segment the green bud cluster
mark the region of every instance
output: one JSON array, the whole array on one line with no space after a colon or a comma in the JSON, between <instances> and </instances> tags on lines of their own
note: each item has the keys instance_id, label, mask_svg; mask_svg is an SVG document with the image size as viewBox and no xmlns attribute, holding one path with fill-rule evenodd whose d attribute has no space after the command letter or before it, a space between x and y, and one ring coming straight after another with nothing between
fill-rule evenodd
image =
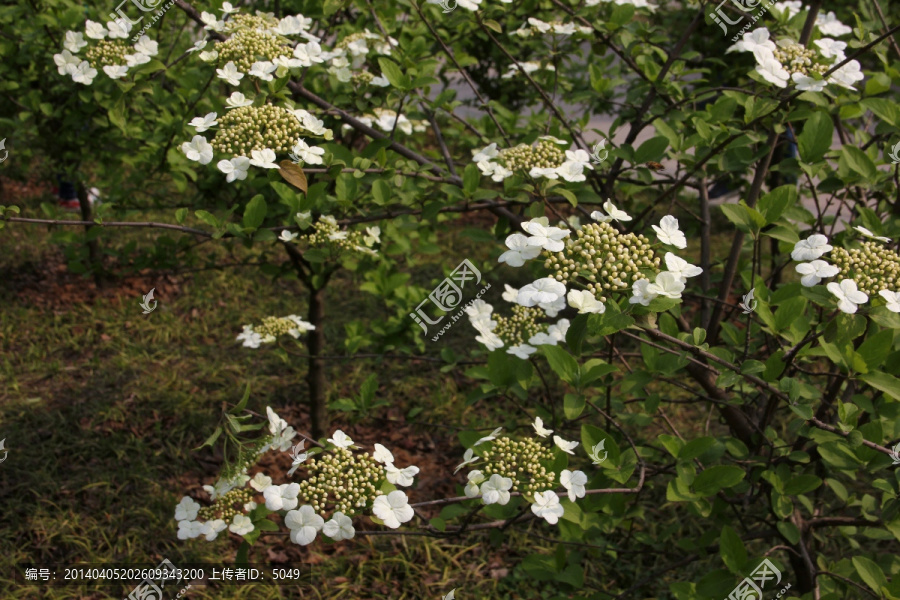
<instances>
[{"instance_id":1,"label":"green bud cluster","mask_svg":"<svg viewBox=\"0 0 900 600\"><path fill-rule=\"evenodd\" d=\"M364 32L358 32L347 36L335 45L335 50L343 50L347 48L350 44L358 40L363 39L367 39L371 37Z\"/></svg>"},{"instance_id":2,"label":"green bud cluster","mask_svg":"<svg viewBox=\"0 0 900 600\"><path fill-rule=\"evenodd\" d=\"M861 248L854 248L849 250L839 247L834 248L830 254L831 261L841 270L837 280L848 279L854 280L860 290L871 296L882 290L897 291L900 287L900 255L895 251L889 249L879 242L866 241L861 243Z\"/></svg>"},{"instance_id":3,"label":"green bud cluster","mask_svg":"<svg viewBox=\"0 0 900 600\"><path fill-rule=\"evenodd\" d=\"M356 86L360 86L367 85L374 79L374 75L367 71L360 71L352 74L351 77L351 83Z\"/></svg>"},{"instance_id":4,"label":"green bud cluster","mask_svg":"<svg viewBox=\"0 0 900 600\"><path fill-rule=\"evenodd\" d=\"M484 452L483 457L489 464L481 469L487 479L494 474L512 479L513 483L512 490L518 492L530 495L555 488L555 473L546 469L541 463L548 463L554 459L551 449L542 445L533 438L517 441L507 437L500 437L495 441L490 449Z\"/></svg>"},{"instance_id":5,"label":"green bud cluster","mask_svg":"<svg viewBox=\"0 0 900 600\"><path fill-rule=\"evenodd\" d=\"M375 500L382 492L376 487L385 477L384 468L367 453L354 453L346 448L338 448L333 451L320 454L311 459L305 466L310 476L300 483L299 497L303 499L303 504L310 504L319 515L332 508L349 516L355 514Z\"/></svg>"},{"instance_id":6,"label":"green bud cluster","mask_svg":"<svg viewBox=\"0 0 900 600\"><path fill-rule=\"evenodd\" d=\"M221 154L250 157L252 150L272 149L276 154L288 154L300 138L311 135L291 112L283 108L266 104L262 106L246 106L229 110L219 118L219 128L211 144L217 155Z\"/></svg>"},{"instance_id":7,"label":"green bud cluster","mask_svg":"<svg viewBox=\"0 0 900 600\"><path fill-rule=\"evenodd\" d=\"M198 513L198 518L205 521L217 519L222 519L229 523L236 515L244 513L243 505L252 501L255 492L252 488L246 487L244 488L234 489L217 498L213 505L208 507L201 507Z\"/></svg>"},{"instance_id":8,"label":"green bud cluster","mask_svg":"<svg viewBox=\"0 0 900 600\"><path fill-rule=\"evenodd\" d=\"M314 232L300 237L307 241L310 246L321 247L330 247L345 251L361 252L375 255L374 251L364 245L362 232L353 231L341 231L339 225L332 219L321 219L313 224Z\"/></svg>"},{"instance_id":9,"label":"green bud cluster","mask_svg":"<svg viewBox=\"0 0 900 600\"><path fill-rule=\"evenodd\" d=\"M548 256L544 266L554 272L553 277L561 282L582 283L601 302L606 302L608 293L629 290L635 281L645 277L653 281L660 270L660 258L656 256L647 238L639 234L619 232L607 222L588 223L576 232L576 236L565 240L566 247L559 253L543 252Z\"/></svg>"},{"instance_id":10,"label":"green bud cluster","mask_svg":"<svg viewBox=\"0 0 900 600\"><path fill-rule=\"evenodd\" d=\"M533 336L539 332L546 331L546 327L536 322L544 314L539 307L526 307L519 305L514 305L512 309L513 315L508 317L500 316L495 317L497 324L493 332L509 346L513 346L525 343Z\"/></svg>"},{"instance_id":11,"label":"green bud cluster","mask_svg":"<svg viewBox=\"0 0 900 600\"><path fill-rule=\"evenodd\" d=\"M293 51L292 48L280 42L278 37L274 34L253 29L240 29L226 41L217 43L218 59L220 66L232 61L240 72L248 73L255 62L264 61L272 61L281 56L291 57Z\"/></svg>"},{"instance_id":12,"label":"green bud cluster","mask_svg":"<svg viewBox=\"0 0 900 600\"><path fill-rule=\"evenodd\" d=\"M804 75L809 75L812 73L824 74L829 68L829 66L819 61L816 52L801 45L796 43L792 43L788 45L777 47L773 52L774 56L783 66L790 73L800 73Z\"/></svg>"},{"instance_id":13,"label":"green bud cluster","mask_svg":"<svg viewBox=\"0 0 900 600\"><path fill-rule=\"evenodd\" d=\"M290 330L298 328L297 324L293 321L287 318L283 318L268 316L262 319L262 323L253 327L253 330L264 337L270 335L276 337L287 334Z\"/></svg>"},{"instance_id":14,"label":"green bud cluster","mask_svg":"<svg viewBox=\"0 0 900 600\"><path fill-rule=\"evenodd\" d=\"M128 46L119 40L106 40L104 39L89 47L86 53L86 59L91 66L98 70L105 66L125 66L127 62L125 58L125 54L130 54L134 51L132 47Z\"/></svg>"},{"instance_id":15,"label":"green bud cluster","mask_svg":"<svg viewBox=\"0 0 900 600\"><path fill-rule=\"evenodd\" d=\"M222 29L222 33L233 33L242 30L247 30L265 32L278 26L279 20L272 15L259 12L255 15L239 13L234 15L227 21Z\"/></svg>"},{"instance_id":16,"label":"green bud cluster","mask_svg":"<svg viewBox=\"0 0 900 600\"><path fill-rule=\"evenodd\" d=\"M559 145L549 140L538 140L534 146L520 144L512 148L500 150L498 156L495 160L511 171L530 171L533 167L544 168L557 168L565 161L565 152Z\"/></svg>"}]
</instances>

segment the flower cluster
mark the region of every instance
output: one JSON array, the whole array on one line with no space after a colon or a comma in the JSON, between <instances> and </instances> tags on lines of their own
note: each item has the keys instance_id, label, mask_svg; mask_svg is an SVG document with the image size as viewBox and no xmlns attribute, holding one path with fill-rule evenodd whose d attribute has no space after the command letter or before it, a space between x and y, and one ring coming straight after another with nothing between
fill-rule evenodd
<instances>
[{"instance_id":1,"label":"flower cluster","mask_svg":"<svg viewBox=\"0 0 900 600\"><path fill-rule=\"evenodd\" d=\"M380 242L381 229L377 226L366 227L364 231L357 231L341 230L335 218L329 215L323 215L312 226L313 230L311 233L302 235L283 230L280 237L281 241L288 243L296 241L304 241L311 247L333 248L342 251L358 252L372 256L377 256L377 252L371 247ZM296 213L296 219L301 229L306 229L310 226L312 217L310 212Z\"/></svg>"},{"instance_id":2,"label":"flower cluster","mask_svg":"<svg viewBox=\"0 0 900 600\"><path fill-rule=\"evenodd\" d=\"M577 34L591 34L593 29L589 27L576 25L572 23L565 24L559 21L545 22L535 18L531 17L527 20L528 26L523 26L512 33L521 37L530 37L536 35L551 33L551 34L567 36Z\"/></svg>"},{"instance_id":3,"label":"flower cluster","mask_svg":"<svg viewBox=\"0 0 900 600\"><path fill-rule=\"evenodd\" d=\"M473 160L483 175L491 176L494 181L500 182L516 172L524 172L533 178L544 177L550 179L557 179L561 177L567 181L574 182L585 181L584 168L593 169L590 163L590 156L583 150L563 150L562 146L567 146L568 142L549 136L542 136L534 145L520 144L512 148L498 150L496 142L473 153Z\"/></svg>"},{"instance_id":4,"label":"flower cluster","mask_svg":"<svg viewBox=\"0 0 900 600\"><path fill-rule=\"evenodd\" d=\"M107 22L106 27L99 23L87 19L84 33L69 31L65 34L64 50L53 57L60 75L70 75L75 82L90 86L100 69L111 79L119 79L125 76L130 68L145 64L158 54L158 43L144 34L133 46L128 46L123 40L128 38L132 25L127 19ZM97 41L88 48L83 59L77 54L85 47L89 45L84 36Z\"/></svg>"},{"instance_id":5,"label":"flower cluster","mask_svg":"<svg viewBox=\"0 0 900 600\"><path fill-rule=\"evenodd\" d=\"M357 119L364 124L370 127L377 127L386 132L399 131L407 135L417 132L423 132L427 130L428 122L421 120L411 120L402 114L398 117L396 112L390 109L374 108L372 114L366 114L358 116ZM352 126L346 124L342 126L344 130L352 129Z\"/></svg>"},{"instance_id":6,"label":"flower cluster","mask_svg":"<svg viewBox=\"0 0 900 600\"><path fill-rule=\"evenodd\" d=\"M520 66L522 71L529 74L541 69L551 71L557 70L551 62L527 61L525 62L514 63L508 66L508 71L501 76L502 79L507 79L515 77L520 71Z\"/></svg>"},{"instance_id":7,"label":"flower cluster","mask_svg":"<svg viewBox=\"0 0 900 600\"><path fill-rule=\"evenodd\" d=\"M259 325L244 325L242 333L237 336L236 341L242 341L244 347L259 348L261 344L274 342L279 336L287 334L296 339L303 333L314 330L315 326L304 321L295 314L280 318L274 317L265 317Z\"/></svg>"},{"instance_id":8,"label":"flower cluster","mask_svg":"<svg viewBox=\"0 0 900 600\"><path fill-rule=\"evenodd\" d=\"M565 305L564 295L565 287L549 278L528 285L518 290L507 285L503 299L518 305L512 308L513 316L492 318L493 306L478 298L465 309L472 325L480 333L475 339L486 346L489 350L496 350L508 346L507 353L526 360L541 345L556 345L564 341L570 325L569 319L561 319L554 324L537 323L539 319L545 316L554 318Z\"/></svg>"},{"instance_id":9,"label":"flower cluster","mask_svg":"<svg viewBox=\"0 0 900 600\"><path fill-rule=\"evenodd\" d=\"M390 85L389 81L382 75L377 76L365 69L366 58L373 49L376 54L388 56L391 52L391 48L398 45L398 41L391 37L385 38L366 29L365 31L353 33L339 41L331 52L324 54L323 58L330 63L328 71L335 76L338 81L346 83L351 82L357 86L361 84L385 87ZM368 47L371 42L372 48Z\"/></svg>"},{"instance_id":10,"label":"flower cluster","mask_svg":"<svg viewBox=\"0 0 900 600\"><path fill-rule=\"evenodd\" d=\"M789 38L783 38L774 43L770 38L770 31L764 27L745 34L741 40L727 50L752 52L757 62L756 72L769 83L785 89L791 80L800 91L822 91L828 83L855 90L854 84L864 78L859 62L855 60L849 62L823 80L824 73L846 58L844 51L848 47L846 43L826 37L815 40L812 47L805 47Z\"/></svg>"},{"instance_id":11,"label":"flower cluster","mask_svg":"<svg viewBox=\"0 0 900 600\"><path fill-rule=\"evenodd\" d=\"M482 456L487 463L478 473L491 473L480 475L488 479L498 476L510 479L510 490L532 495L555 487L555 474L546 467L553 459L553 454L550 448L531 438L516 441L508 437L501 437L494 442L491 448L485 451ZM478 494L472 494L468 485L465 493L471 497ZM471 472L469 477L470 487L473 483L473 477ZM489 503L485 498L485 504Z\"/></svg>"},{"instance_id":12,"label":"flower cluster","mask_svg":"<svg viewBox=\"0 0 900 600\"><path fill-rule=\"evenodd\" d=\"M846 313L854 314L860 305L869 301L870 297L878 293L886 302L886 307L893 312L900 312L900 254L874 241L863 241L858 248L833 247L825 235L814 234L794 245L791 257L800 263L794 268L801 276L801 284L808 287L816 286L823 279L838 276L840 282L829 282L826 287L838 300L838 309ZM864 227L858 226L854 228L866 237L882 242L890 242L889 238L877 236ZM821 258L830 253L832 264Z\"/></svg>"},{"instance_id":13,"label":"flower cluster","mask_svg":"<svg viewBox=\"0 0 900 600\"><path fill-rule=\"evenodd\" d=\"M254 531L258 522L266 516L267 512L284 511L284 522L290 531L290 538L295 544L306 545L312 543L320 532L336 541L353 538L355 533L351 517L370 507L372 516L390 528L396 528L412 519L414 512L404 491L389 488L393 485L412 486L419 468L412 466L401 469L394 466L394 457L388 449L378 443L371 454L353 453L354 441L342 431L336 430L322 451L301 452L305 441L292 448L293 466L288 476L304 465L309 477L299 483L274 484L272 478L259 471L252 479L246 474L248 466L242 466L238 475L228 480L220 479L215 486L204 486L214 504L205 508L191 498L184 496L175 511L179 539L191 539L203 535L211 542L224 528L242 536ZM270 440L256 456L269 449L283 452L288 449L295 434L293 429L268 406ZM258 493L264 498L264 509L253 500Z\"/></svg>"}]
</instances>

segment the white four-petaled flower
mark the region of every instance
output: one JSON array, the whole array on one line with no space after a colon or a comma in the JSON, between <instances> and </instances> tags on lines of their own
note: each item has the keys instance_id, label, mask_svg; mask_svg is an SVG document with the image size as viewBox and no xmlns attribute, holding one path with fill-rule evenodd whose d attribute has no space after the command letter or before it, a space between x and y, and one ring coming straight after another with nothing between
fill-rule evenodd
<instances>
[{"instance_id":1,"label":"white four-petaled flower","mask_svg":"<svg viewBox=\"0 0 900 600\"><path fill-rule=\"evenodd\" d=\"M560 473L560 482L568 491L568 495L571 502L575 502L577 498L583 498L586 494L585 484L588 480L586 474L579 470L573 471L566 469Z\"/></svg>"},{"instance_id":2,"label":"white four-petaled flower","mask_svg":"<svg viewBox=\"0 0 900 600\"><path fill-rule=\"evenodd\" d=\"M216 70L218 77L223 79L232 85L239 85L240 81L244 76L244 74L238 70L234 62L230 61L221 69Z\"/></svg>"},{"instance_id":3,"label":"white four-petaled flower","mask_svg":"<svg viewBox=\"0 0 900 600\"><path fill-rule=\"evenodd\" d=\"M544 427L543 420L538 415L532 425L537 435L541 437L546 437L550 435L553 431Z\"/></svg>"},{"instance_id":4,"label":"white four-petaled flower","mask_svg":"<svg viewBox=\"0 0 900 600\"><path fill-rule=\"evenodd\" d=\"M566 289L564 284L551 277L544 277L524 286L518 292L516 301L520 306L530 307L540 304L555 302L558 299L564 297L566 293Z\"/></svg>"},{"instance_id":5,"label":"white four-petaled flower","mask_svg":"<svg viewBox=\"0 0 900 600\"><path fill-rule=\"evenodd\" d=\"M217 113L211 112L202 117L194 117L189 123L189 125L195 128L199 134L206 131L217 124Z\"/></svg>"},{"instance_id":6,"label":"white four-petaled flower","mask_svg":"<svg viewBox=\"0 0 900 600\"><path fill-rule=\"evenodd\" d=\"M605 305L597 300L595 296L590 291L574 290L568 290L567 297L568 305L579 310L579 314L585 314L590 313L603 314L605 311Z\"/></svg>"},{"instance_id":7,"label":"white four-petaled flower","mask_svg":"<svg viewBox=\"0 0 900 600\"><path fill-rule=\"evenodd\" d=\"M565 513L556 493L551 490L546 490L548 491L536 493L534 502L531 506L532 512L537 516L544 519L550 524L556 524L561 516Z\"/></svg>"},{"instance_id":8,"label":"white four-petaled flower","mask_svg":"<svg viewBox=\"0 0 900 600\"><path fill-rule=\"evenodd\" d=\"M217 168L222 172L226 174L226 181L230 183L236 180L242 180L246 179L248 170L250 165L250 159L243 156L236 156L229 160L220 160L217 164Z\"/></svg>"},{"instance_id":9,"label":"white four-petaled flower","mask_svg":"<svg viewBox=\"0 0 900 600\"><path fill-rule=\"evenodd\" d=\"M529 238L522 234L517 233L513 233L506 238L506 246L510 249L499 256L498 262L505 263L512 267L520 267L524 265L525 261L535 258L540 254L542 247L529 244Z\"/></svg>"},{"instance_id":10,"label":"white four-petaled flower","mask_svg":"<svg viewBox=\"0 0 900 600\"><path fill-rule=\"evenodd\" d=\"M284 518L285 525L290 529L290 538L292 542L301 545L308 545L314 541L318 532L322 530L325 524L324 519L316 513L313 507L309 505L303 505L298 509L289 511Z\"/></svg>"},{"instance_id":11,"label":"white four-petaled flower","mask_svg":"<svg viewBox=\"0 0 900 600\"><path fill-rule=\"evenodd\" d=\"M663 244L672 245L680 249L687 248L687 242L684 233L680 231L678 221L674 216L666 215L660 220L660 226L652 225L652 227L656 233L658 238Z\"/></svg>"},{"instance_id":12,"label":"white four-petaled flower","mask_svg":"<svg viewBox=\"0 0 900 600\"><path fill-rule=\"evenodd\" d=\"M277 486L273 485L264 490L265 504L268 509L273 511L280 510L290 510L295 508L298 503L298 497L300 490L300 485L297 483L283 484Z\"/></svg>"},{"instance_id":13,"label":"white four-petaled flower","mask_svg":"<svg viewBox=\"0 0 900 600\"><path fill-rule=\"evenodd\" d=\"M510 498L510 491L513 483L511 478L503 477L497 474L493 474L490 478L481 485L482 501L486 504L497 504L504 505L508 503Z\"/></svg>"},{"instance_id":14,"label":"white four-petaled flower","mask_svg":"<svg viewBox=\"0 0 900 600\"><path fill-rule=\"evenodd\" d=\"M331 438L327 441L333 444L339 448L350 448L353 444L353 440L348 436L341 430L336 430Z\"/></svg>"},{"instance_id":15,"label":"white four-petaled flower","mask_svg":"<svg viewBox=\"0 0 900 600\"><path fill-rule=\"evenodd\" d=\"M407 496L403 491L395 490L386 495L378 496L373 503L373 513L378 518L389 528L396 529L403 523L410 521L414 515L413 509L409 506Z\"/></svg>"},{"instance_id":16,"label":"white four-petaled flower","mask_svg":"<svg viewBox=\"0 0 900 600\"><path fill-rule=\"evenodd\" d=\"M255 528L250 518L242 514L238 514L233 519L232 523L229 527L229 530L238 535L242 536L253 531Z\"/></svg>"},{"instance_id":17,"label":"white four-petaled flower","mask_svg":"<svg viewBox=\"0 0 900 600\"><path fill-rule=\"evenodd\" d=\"M258 167L270 169L280 169L279 165L275 164L276 154L272 149L266 148L262 150L252 150L250 164Z\"/></svg>"},{"instance_id":18,"label":"white four-petaled flower","mask_svg":"<svg viewBox=\"0 0 900 600\"><path fill-rule=\"evenodd\" d=\"M897 313L900 313L900 292L894 292L886 289L879 291L879 295L887 301L886 308L890 311Z\"/></svg>"},{"instance_id":19,"label":"white four-petaled flower","mask_svg":"<svg viewBox=\"0 0 900 600\"><path fill-rule=\"evenodd\" d=\"M867 294L858 290L856 281L850 279L845 279L838 283L832 282L827 284L826 289L838 298L838 307L842 312L850 314L856 313L859 304L867 302L869 298Z\"/></svg>"},{"instance_id":20,"label":"white four-petaled flower","mask_svg":"<svg viewBox=\"0 0 900 600\"><path fill-rule=\"evenodd\" d=\"M828 244L828 240L826 236L819 234L815 234L804 240L797 242L791 254L793 260L798 261L809 261L817 259L826 253L831 251L834 248Z\"/></svg>"},{"instance_id":21,"label":"white four-petaled flower","mask_svg":"<svg viewBox=\"0 0 900 600\"><path fill-rule=\"evenodd\" d=\"M184 496L180 502L176 507L175 514L175 520L180 521L184 520L193 521L197 516L201 505L188 496Z\"/></svg>"},{"instance_id":22,"label":"white four-petaled flower","mask_svg":"<svg viewBox=\"0 0 900 600\"><path fill-rule=\"evenodd\" d=\"M580 443L576 441L567 441L556 435L554 435L553 438L554 444L561 449L565 453L574 455L573 451Z\"/></svg>"},{"instance_id":23,"label":"white four-petaled flower","mask_svg":"<svg viewBox=\"0 0 900 600\"><path fill-rule=\"evenodd\" d=\"M795 266L795 270L802 275L801 280L801 284L806 287L811 287L816 285L824 278L828 278L836 275L841 271L838 267L831 265L825 261L821 260L814 260L807 263L800 263Z\"/></svg>"},{"instance_id":24,"label":"white four-petaled flower","mask_svg":"<svg viewBox=\"0 0 900 600\"><path fill-rule=\"evenodd\" d=\"M338 511L333 514L333 518L325 523L322 530L325 535L337 541L348 539L352 539L355 535L355 530L352 524L352 519Z\"/></svg>"},{"instance_id":25,"label":"white four-petaled flower","mask_svg":"<svg viewBox=\"0 0 900 600\"><path fill-rule=\"evenodd\" d=\"M204 165L210 163L213 157L213 151L212 147L203 136L195 135L190 142L185 142L181 145L181 149L189 160L196 161Z\"/></svg>"}]
</instances>

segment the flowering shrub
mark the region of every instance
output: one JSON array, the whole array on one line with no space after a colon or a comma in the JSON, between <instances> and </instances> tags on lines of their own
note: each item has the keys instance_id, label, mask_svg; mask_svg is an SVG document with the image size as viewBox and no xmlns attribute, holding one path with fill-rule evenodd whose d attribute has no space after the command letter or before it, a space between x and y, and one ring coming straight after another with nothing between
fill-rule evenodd
<instances>
[{"instance_id":1,"label":"flowering shrub","mask_svg":"<svg viewBox=\"0 0 900 600\"><path fill-rule=\"evenodd\" d=\"M900 82L894 62L897 9L777 2L750 17L748 2L709 7L630 0L567 2L460 0L455 5L427 3L283 3L277 16L225 3L209 12L179 1L175 17L129 47L124 24L85 22L81 11L53 13L60 40L45 52L51 92L78 96L60 141L73 144L86 126L91 180L108 189L142 189L151 175L174 197L192 198L190 209L173 203L169 231L241 244L260 254L265 274L296 276L306 289L306 317L248 317L234 343L257 349L289 335L303 344L310 419L289 424L268 408L268 435L247 439L262 427L244 395L206 442L226 448L224 469L215 483L194 489L177 504L172 535L184 540L234 535L243 562L253 546L279 534L304 547L324 536L341 543L383 533L455 539L490 531L492 543L505 544L516 530L535 546L507 552L522 559L517 574L555 597L741 598L739 585L765 557L792 585L789 597L830 600L860 595L898 599L896 543L900 538L900 445L900 268L896 146L900 115L891 93ZM451 478L457 495L433 499L417 466L395 464L393 452L378 442L354 443L326 411L328 393L340 389L344 373L326 366L330 358L352 358L363 348L379 359L431 362L466 396L466 406L439 407L436 419L455 414L461 464L446 456L439 478ZM329 284L343 274L341 295L374 296L379 314L338 314L325 339ZM464 310L473 328L435 337L426 325L446 327L469 293L475 273L505 291L473 300ZM32 140L41 140L43 99L26 92L9 113ZM76 224L95 242L116 210L135 207L129 194L115 195ZM367 413L396 400L369 378L358 402L337 401L330 406L363 406ZM289 455L291 468L281 482L258 466L266 452ZM9 208L0 223L73 224L52 214L34 219ZM87 270L105 267L96 255L72 260ZM141 139L126 160L110 150Z\"/></svg>"}]
</instances>

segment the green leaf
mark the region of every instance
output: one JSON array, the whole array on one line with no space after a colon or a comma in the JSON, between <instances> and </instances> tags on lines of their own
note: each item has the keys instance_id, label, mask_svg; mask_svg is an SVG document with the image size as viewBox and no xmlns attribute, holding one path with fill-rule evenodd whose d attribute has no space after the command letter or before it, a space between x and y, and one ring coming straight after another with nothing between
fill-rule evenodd
<instances>
[{"instance_id":1,"label":"green leaf","mask_svg":"<svg viewBox=\"0 0 900 600\"><path fill-rule=\"evenodd\" d=\"M378 62L383 75L387 78L391 85L401 90L405 90L409 85L409 79L403 72L399 66L394 62L384 57L379 57Z\"/></svg>"},{"instance_id":2,"label":"green leaf","mask_svg":"<svg viewBox=\"0 0 900 600\"><path fill-rule=\"evenodd\" d=\"M547 359L551 368L560 378L569 383L575 383L576 376L579 372L578 364L574 358L566 351L558 346L544 345L541 350Z\"/></svg>"},{"instance_id":3,"label":"green leaf","mask_svg":"<svg viewBox=\"0 0 900 600\"><path fill-rule=\"evenodd\" d=\"M249 563L248 554L251 544L244 540L240 546L236 554L235 563L239 565L245 565Z\"/></svg>"},{"instance_id":4,"label":"green leaf","mask_svg":"<svg viewBox=\"0 0 900 600\"><path fill-rule=\"evenodd\" d=\"M477 191L481 178L481 174L478 168L475 164L470 162L465 168L463 176L463 188L464 192L467 196L471 196Z\"/></svg>"},{"instance_id":5,"label":"green leaf","mask_svg":"<svg viewBox=\"0 0 900 600\"><path fill-rule=\"evenodd\" d=\"M844 145L842 149L842 155L848 167L860 175L868 181L873 182L878 178L878 172L872 160L861 150L857 146Z\"/></svg>"},{"instance_id":6,"label":"green leaf","mask_svg":"<svg viewBox=\"0 0 900 600\"><path fill-rule=\"evenodd\" d=\"M679 460L691 460L698 457L712 447L717 441L711 437L702 437L690 441L680 450L677 456Z\"/></svg>"},{"instance_id":7,"label":"green leaf","mask_svg":"<svg viewBox=\"0 0 900 600\"><path fill-rule=\"evenodd\" d=\"M798 136L798 146L801 159L805 162L810 164L820 161L831 146L834 127L830 115L821 111L817 111L810 116L804 124L802 132Z\"/></svg>"},{"instance_id":8,"label":"green leaf","mask_svg":"<svg viewBox=\"0 0 900 600\"><path fill-rule=\"evenodd\" d=\"M739 229L745 233L756 232L767 223L766 219L756 210L748 206L742 201L738 204L724 204L719 206L727 218L735 224Z\"/></svg>"},{"instance_id":9,"label":"green leaf","mask_svg":"<svg viewBox=\"0 0 900 600\"><path fill-rule=\"evenodd\" d=\"M601 460L605 453L608 459L600 463L601 468L607 466L614 467L620 463L621 452L614 438L608 433L597 427L587 424L583 424L581 430L581 439L585 453L591 452L596 445L603 442L603 449L598 451Z\"/></svg>"},{"instance_id":10,"label":"green leaf","mask_svg":"<svg viewBox=\"0 0 900 600\"><path fill-rule=\"evenodd\" d=\"M125 106L124 95L119 98L111 109L110 109L108 114L110 122L124 132L126 127Z\"/></svg>"},{"instance_id":11,"label":"green leaf","mask_svg":"<svg viewBox=\"0 0 900 600\"><path fill-rule=\"evenodd\" d=\"M586 405L584 397L582 394L577 394L569 393L564 395L564 411L566 419L571 420L577 419L582 413Z\"/></svg>"},{"instance_id":12,"label":"green leaf","mask_svg":"<svg viewBox=\"0 0 900 600\"><path fill-rule=\"evenodd\" d=\"M634 154L634 163L645 163L649 161L653 161L658 162L664 157L665 151L668 146L668 139L662 136L658 136L648 140L641 144Z\"/></svg>"},{"instance_id":13,"label":"green leaf","mask_svg":"<svg viewBox=\"0 0 900 600\"><path fill-rule=\"evenodd\" d=\"M740 537L732 527L724 525L720 537L720 554L726 566L734 573L738 575L742 575L742 570L747 560L747 553L743 543Z\"/></svg>"},{"instance_id":14,"label":"green leaf","mask_svg":"<svg viewBox=\"0 0 900 600\"><path fill-rule=\"evenodd\" d=\"M504 352L495 352L490 353L488 360L488 373L491 383L496 386L502 388L511 385L515 380L515 363L518 359Z\"/></svg>"},{"instance_id":15,"label":"green leaf","mask_svg":"<svg viewBox=\"0 0 900 600\"><path fill-rule=\"evenodd\" d=\"M630 316L620 312L614 312L608 310L602 314L592 314L589 320L588 330L590 335L599 336L607 336L629 327L635 323L634 319Z\"/></svg>"},{"instance_id":16,"label":"green leaf","mask_svg":"<svg viewBox=\"0 0 900 600\"><path fill-rule=\"evenodd\" d=\"M241 399L235 407L227 412L232 414L237 415L244 411L246 407L248 400L250 396L250 383L248 382L246 386L243 394Z\"/></svg>"},{"instance_id":17,"label":"green leaf","mask_svg":"<svg viewBox=\"0 0 900 600\"><path fill-rule=\"evenodd\" d=\"M800 474L792 478L784 487L784 493L788 495L798 495L807 493L816 489L824 482L818 477L811 474Z\"/></svg>"},{"instance_id":18,"label":"green leaf","mask_svg":"<svg viewBox=\"0 0 900 600\"><path fill-rule=\"evenodd\" d=\"M216 441L223 431L221 427L217 427L215 431L199 446L192 450L198 450L207 446L212 447Z\"/></svg>"},{"instance_id":19,"label":"green leaf","mask_svg":"<svg viewBox=\"0 0 900 600\"><path fill-rule=\"evenodd\" d=\"M890 330L884 330L868 337L860 346L856 352L862 357L870 371L879 368L892 350L894 332Z\"/></svg>"},{"instance_id":20,"label":"green leaf","mask_svg":"<svg viewBox=\"0 0 900 600\"><path fill-rule=\"evenodd\" d=\"M795 204L798 198L796 186L792 185L784 185L775 189L761 197L759 201L759 210L764 216L768 224L776 222L786 210Z\"/></svg>"},{"instance_id":21,"label":"green leaf","mask_svg":"<svg viewBox=\"0 0 900 600\"><path fill-rule=\"evenodd\" d=\"M865 582L867 586L880 595L882 594L881 587L887 585L887 580L881 568L874 561L862 556L855 556L851 559L855 568L861 579Z\"/></svg>"},{"instance_id":22,"label":"green leaf","mask_svg":"<svg viewBox=\"0 0 900 600\"><path fill-rule=\"evenodd\" d=\"M738 467L726 465L718 465L709 468L700 473L696 478L692 487L695 492L703 496L710 496L715 494L722 489L734 486L741 482L744 478L746 474L744 470Z\"/></svg>"},{"instance_id":23,"label":"green leaf","mask_svg":"<svg viewBox=\"0 0 900 600\"><path fill-rule=\"evenodd\" d=\"M195 216L199 219L205 223L209 225L218 228L219 226L219 222L217 218L213 215L207 211L203 210L195 211Z\"/></svg>"},{"instance_id":24,"label":"green leaf","mask_svg":"<svg viewBox=\"0 0 900 600\"><path fill-rule=\"evenodd\" d=\"M188 209L186 208L177 209L175 214L177 224L184 224L187 215Z\"/></svg>"},{"instance_id":25,"label":"green leaf","mask_svg":"<svg viewBox=\"0 0 900 600\"><path fill-rule=\"evenodd\" d=\"M883 372L873 371L862 375L859 378L875 388L883 392L896 400L900 400L900 379L892 375Z\"/></svg>"},{"instance_id":26,"label":"green leaf","mask_svg":"<svg viewBox=\"0 0 900 600\"><path fill-rule=\"evenodd\" d=\"M499 23L493 20L489 19L485 19L483 22L485 26L491 29L497 33L502 35L502 28Z\"/></svg>"},{"instance_id":27,"label":"green leaf","mask_svg":"<svg viewBox=\"0 0 900 600\"><path fill-rule=\"evenodd\" d=\"M375 203L379 205L384 205L389 202L391 195L391 190L389 185L382 179L377 179L372 186L372 192Z\"/></svg>"},{"instance_id":28,"label":"green leaf","mask_svg":"<svg viewBox=\"0 0 900 600\"><path fill-rule=\"evenodd\" d=\"M871 111L882 120L895 127L900 127L900 108L895 101L891 101L886 99L876 98L867 98L860 101L860 104Z\"/></svg>"},{"instance_id":29,"label":"green leaf","mask_svg":"<svg viewBox=\"0 0 900 600\"><path fill-rule=\"evenodd\" d=\"M243 217L243 224L245 228L258 228L263 222L267 213L267 205L262 195L258 194L249 201L245 209Z\"/></svg>"}]
</instances>

